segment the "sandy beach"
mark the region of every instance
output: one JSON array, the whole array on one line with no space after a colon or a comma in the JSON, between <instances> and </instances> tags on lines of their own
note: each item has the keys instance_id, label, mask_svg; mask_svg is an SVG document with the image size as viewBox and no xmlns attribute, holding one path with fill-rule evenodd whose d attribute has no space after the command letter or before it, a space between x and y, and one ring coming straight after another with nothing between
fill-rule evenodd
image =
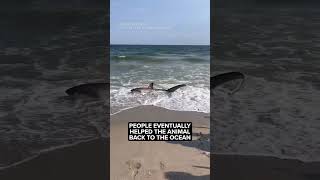
<instances>
[{"instance_id":1,"label":"sandy beach","mask_svg":"<svg viewBox=\"0 0 320 180\"><path fill-rule=\"evenodd\" d=\"M216 180L258 180L313 180L320 179L320 174L318 171L320 167L320 162L305 162L293 159L284 159L267 156L239 155L231 154L213 154L209 155L210 150L209 133L208 127L210 122L208 114L196 112L183 112L168 110L163 108L152 106L141 106L120 112L111 116L110 151L107 138L96 138L81 142L55 148L40 152L35 156L13 164L7 167L0 169L0 180L18 180L22 179L43 180L74 180L101 180L109 179L126 180L150 179L157 180L200 180L213 178ZM189 121L193 123L193 141L179 142L128 142L127 137L128 121ZM110 152L110 162L108 155Z\"/></svg>"},{"instance_id":2,"label":"sandy beach","mask_svg":"<svg viewBox=\"0 0 320 180\"><path fill-rule=\"evenodd\" d=\"M18 180L22 179L43 180L43 179L50 180L98 180L117 179L116 175L121 179L164 179L173 180L177 179L186 180L195 180L210 179L209 170L209 158L201 154L199 150L181 145L182 144L156 143L150 142L133 145L135 142L129 143L124 140L118 142L114 141L111 142L111 157L110 168L107 154L109 153L108 148L107 139L93 139L91 140L43 152L37 156L12 165L4 169L0 169L0 180ZM320 178L319 170L320 166L320 162L304 162L292 159L283 159L265 156L236 155L228 154L213 154L211 157L211 179L220 180L281 180L315 180ZM140 107L118 115L121 117L129 112L137 112ZM194 140L194 145L198 147L204 147L199 145ZM120 146L127 149L116 149L116 147L120 148ZM159 110L157 107L153 110ZM160 111L166 111L161 108ZM119 126L114 123L113 126ZM131 177L136 174L135 178Z\"/></svg>"},{"instance_id":3,"label":"sandy beach","mask_svg":"<svg viewBox=\"0 0 320 180\"><path fill-rule=\"evenodd\" d=\"M0 169L0 180L19 180L23 179L42 180L91 180L108 179L109 171L108 155L109 151L108 146L108 140L104 138L97 138L86 141L55 148L50 150L44 151L34 156L15 163L5 168Z\"/></svg>"},{"instance_id":4,"label":"sandy beach","mask_svg":"<svg viewBox=\"0 0 320 180\"><path fill-rule=\"evenodd\" d=\"M274 157L266 156L240 155L224 154L211 154L212 162L212 177L216 180L315 180L320 179L320 172L319 174L320 162L305 162L293 159L283 159Z\"/></svg>"},{"instance_id":5,"label":"sandy beach","mask_svg":"<svg viewBox=\"0 0 320 180\"><path fill-rule=\"evenodd\" d=\"M210 150L209 131L209 125L210 121L209 114L196 112L182 112L169 110L154 106L141 106L126 110L111 116L110 131L110 158L111 162L110 177L111 180L126 179L151 179L155 180L170 179L210 179L210 159L209 154ZM176 122L183 121L188 122L192 122L193 130L193 141L171 141L173 142L165 141L151 142L139 141L128 141L128 122L141 121L157 122L161 121Z\"/></svg>"}]
</instances>

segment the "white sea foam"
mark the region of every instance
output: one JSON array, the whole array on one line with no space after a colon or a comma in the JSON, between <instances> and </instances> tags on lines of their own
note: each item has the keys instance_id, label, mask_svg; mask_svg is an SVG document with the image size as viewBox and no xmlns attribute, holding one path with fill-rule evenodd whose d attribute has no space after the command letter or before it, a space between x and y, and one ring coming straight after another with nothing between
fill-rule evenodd
<instances>
[{"instance_id":1,"label":"white sea foam","mask_svg":"<svg viewBox=\"0 0 320 180\"><path fill-rule=\"evenodd\" d=\"M182 111L193 111L209 113L210 109L210 92L209 88L204 87L200 87L190 86L187 85L186 87L183 87L172 93L168 93L163 91L156 91L137 93L131 93L129 88L111 89L110 96L111 94L110 101L111 99L112 108L111 112L115 113L128 108L143 105L152 105L161 107L173 110Z\"/></svg>"},{"instance_id":2,"label":"white sea foam","mask_svg":"<svg viewBox=\"0 0 320 180\"><path fill-rule=\"evenodd\" d=\"M195 111L208 113L210 108L210 101L209 78L210 74L209 63L209 46L120 46L112 46L110 51L111 55L110 66L110 93L111 113L116 113L125 109L143 105L152 105L179 111ZM188 85L170 94L163 91L157 91L138 93L131 93L130 89L141 87L147 87L150 82L155 82L155 88L167 89L180 84L186 84ZM120 56L125 56L125 60L119 60Z\"/></svg>"}]
</instances>

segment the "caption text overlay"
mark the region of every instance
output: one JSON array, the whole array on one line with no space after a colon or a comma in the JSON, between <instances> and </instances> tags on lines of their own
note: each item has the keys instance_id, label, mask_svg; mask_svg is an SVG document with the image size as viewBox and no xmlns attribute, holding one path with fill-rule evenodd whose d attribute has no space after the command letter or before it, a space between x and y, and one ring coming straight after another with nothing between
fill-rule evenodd
<instances>
[{"instance_id":1,"label":"caption text overlay","mask_svg":"<svg viewBox=\"0 0 320 180\"><path fill-rule=\"evenodd\" d=\"M190 122L129 122L128 125L128 140L131 141L191 141L192 139L192 123Z\"/></svg>"}]
</instances>

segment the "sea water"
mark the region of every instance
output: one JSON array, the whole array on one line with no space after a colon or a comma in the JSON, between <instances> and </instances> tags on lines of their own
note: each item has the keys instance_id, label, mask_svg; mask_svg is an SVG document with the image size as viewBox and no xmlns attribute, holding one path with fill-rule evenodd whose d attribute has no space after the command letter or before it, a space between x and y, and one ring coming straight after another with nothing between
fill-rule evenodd
<instances>
[{"instance_id":1,"label":"sea water","mask_svg":"<svg viewBox=\"0 0 320 180\"><path fill-rule=\"evenodd\" d=\"M173 110L182 111L188 111L209 112L210 106L210 85L209 81L210 73L210 47L203 45L127 45L111 45L110 60L110 91L111 113L116 113L125 109L142 105L153 105ZM180 84L185 84L187 85L170 94L163 91L148 91L141 93L131 93L130 90L139 87L146 87L153 81L155 88L167 89Z\"/></svg>"}]
</instances>

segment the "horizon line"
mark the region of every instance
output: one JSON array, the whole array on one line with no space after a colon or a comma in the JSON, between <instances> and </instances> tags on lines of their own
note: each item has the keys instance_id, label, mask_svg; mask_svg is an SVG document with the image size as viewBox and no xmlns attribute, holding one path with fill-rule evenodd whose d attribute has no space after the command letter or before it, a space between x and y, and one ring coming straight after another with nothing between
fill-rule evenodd
<instances>
[{"instance_id":1,"label":"horizon line","mask_svg":"<svg viewBox=\"0 0 320 180\"><path fill-rule=\"evenodd\" d=\"M210 46L210 44L119 44L115 43L117 44L111 44L111 43L108 45L153 45L157 46L155 45L162 46L160 45L165 46L171 46L169 45L176 46Z\"/></svg>"}]
</instances>

